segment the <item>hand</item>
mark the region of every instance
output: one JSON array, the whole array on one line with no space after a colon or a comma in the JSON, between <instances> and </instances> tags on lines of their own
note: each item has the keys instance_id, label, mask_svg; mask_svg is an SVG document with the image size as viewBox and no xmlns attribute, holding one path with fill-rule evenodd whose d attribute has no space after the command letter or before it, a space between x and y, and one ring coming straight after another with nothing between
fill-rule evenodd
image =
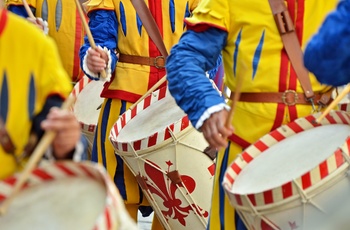
<instances>
[{"instance_id":1,"label":"hand","mask_svg":"<svg viewBox=\"0 0 350 230\"><path fill-rule=\"evenodd\" d=\"M48 23L41 18L31 18L29 17L26 19L35 25L47 35L48 33L49 28L48 27Z\"/></svg>"},{"instance_id":2,"label":"hand","mask_svg":"<svg viewBox=\"0 0 350 230\"><path fill-rule=\"evenodd\" d=\"M71 152L73 150L80 139L81 133L80 125L73 112L72 111L64 110L54 107L50 111L46 119L41 123L41 127L46 131L53 131L57 133L52 145L53 149L54 156L58 159L65 159Z\"/></svg>"},{"instance_id":3,"label":"hand","mask_svg":"<svg viewBox=\"0 0 350 230\"><path fill-rule=\"evenodd\" d=\"M221 148L226 148L228 143L227 141L227 137L231 135L233 132L233 128L231 124L230 127L226 127L225 124L228 117L229 112L224 109L220 111L212 114L207 120L205 120L201 128L201 132L202 131L205 138L208 142L210 146L219 150Z\"/></svg>"},{"instance_id":4,"label":"hand","mask_svg":"<svg viewBox=\"0 0 350 230\"><path fill-rule=\"evenodd\" d=\"M103 50L101 47L96 47L95 49L89 48L87 54L86 60L88 69L92 72L96 74L97 74L106 68L108 61L108 56Z\"/></svg>"}]
</instances>

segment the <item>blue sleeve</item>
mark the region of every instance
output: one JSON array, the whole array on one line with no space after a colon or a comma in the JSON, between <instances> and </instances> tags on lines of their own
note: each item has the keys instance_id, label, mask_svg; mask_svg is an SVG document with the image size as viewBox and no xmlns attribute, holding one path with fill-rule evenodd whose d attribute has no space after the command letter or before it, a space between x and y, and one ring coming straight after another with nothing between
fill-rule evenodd
<instances>
[{"instance_id":1,"label":"blue sleeve","mask_svg":"<svg viewBox=\"0 0 350 230\"><path fill-rule=\"evenodd\" d=\"M118 39L117 38L118 24L115 12L106 10L98 10L90 12L88 15L89 17L89 25L91 32L93 38L96 45L97 46L105 47L109 49L111 54L112 60L111 67L113 72L115 68L117 60L117 57L115 52L117 48ZM84 43L80 49L80 53L79 53L81 61L81 67L83 70L83 60L86 53L90 46L87 36L84 37ZM89 76L85 71L85 73L88 77L92 78L94 77Z\"/></svg>"},{"instance_id":2,"label":"blue sleeve","mask_svg":"<svg viewBox=\"0 0 350 230\"><path fill-rule=\"evenodd\" d=\"M350 0L345 0L340 2L336 10L329 14L318 32L310 41L305 51L304 60L305 66L310 72L314 73L316 77L321 83L336 86L344 85L350 82Z\"/></svg>"},{"instance_id":3,"label":"blue sleeve","mask_svg":"<svg viewBox=\"0 0 350 230\"><path fill-rule=\"evenodd\" d=\"M223 63L222 56L220 53L218 60L217 58L216 66L212 69L208 71L209 78L214 81L214 82L218 88L218 89L222 90L223 84L223 80L224 74Z\"/></svg>"},{"instance_id":4,"label":"blue sleeve","mask_svg":"<svg viewBox=\"0 0 350 230\"><path fill-rule=\"evenodd\" d=\"M26 11L24 6L22 5L9 5L7 8L7 10L13 13L22 17L27 18L28 16L27 12ZM31 7L30 7L32 12L33 12L34 16L35 14L35 8Z\"/></svg>"},{"instance_id":5,"label":"blue sleeve","mask_svg":"<svg viewBox=\"0 0 350 230\"><path fill-rule=\"evenodd\" d=\"M173 47L167 60L166 69L167 67L167 77L169 89L172 95L175 99L177 103L184 111L188 116L193 125L195 125L201 116L208 108L221 103L226 103L220 95L212 86L209 80L205 75L205 71L209 70L215 67L216 63L221 52L226 43L227 36L226 32L215 28L211 28L201 32L195 32L191 30L186 31L182 36L178 44Z\"/></svg>"}]
</instances>

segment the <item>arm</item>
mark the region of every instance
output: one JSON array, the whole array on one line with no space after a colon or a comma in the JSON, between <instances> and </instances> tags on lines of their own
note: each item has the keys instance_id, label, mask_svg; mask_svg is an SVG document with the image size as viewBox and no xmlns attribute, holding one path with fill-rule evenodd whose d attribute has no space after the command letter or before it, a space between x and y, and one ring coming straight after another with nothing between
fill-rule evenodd
<instances>
[{"instance_id":1,"label":"arm","mask_svg":"<svg viewBox=\"0 0 350 230\"><path fill-rule=\"evenodd\" d=\"M206 71L214 67L222 49L226 45L227 32L216 28L210 28L200 32L196 32L190 29L183 34L178 44L174 46L167 60L167 75L169 90L179 106L185 111L195 128L201 129L205 137L211 146L216 147L221 147L226 144L226 140L213 138L216 135L221 134L221 137L227 137L232 131L232 129L226 129L224 126L228 112L224 109L226 105L224 100L216 90L212 86L205 74Z\"/></svg>"},{"instance_id":2,"label":"arm","mask_svg":"<svg viewBox=\"0 0 350 230\"><path fill-rule=\"evenodd\" d=\"M100 80L98 73L105 68L107 75L107 81L114 70L118 59L115 52L117 48L117 44L118 40L117 38L118 24L116 17L115 12L110 10L95 10L88 13L89 19L89 26L96 45L101 47L93 51L90 47L90 44L86 36L84 40L86 42L80 49L81 68L88 77L95 80Z\"/></svg>"},{"instance_id":3,"label":"arm","mask_svg":"<svg viewBox=\"0 0 350 230\"><path fill-rule=\"evenodd\" d=\"M305 51L304 61L307 69L314 73L318 80L322 83L337 86L347 84L350 80L350 53L349 49L350 45L350 0L340 1L336 11L328 15L319 31L310 41Z\"/></svg>"}]
</instances>

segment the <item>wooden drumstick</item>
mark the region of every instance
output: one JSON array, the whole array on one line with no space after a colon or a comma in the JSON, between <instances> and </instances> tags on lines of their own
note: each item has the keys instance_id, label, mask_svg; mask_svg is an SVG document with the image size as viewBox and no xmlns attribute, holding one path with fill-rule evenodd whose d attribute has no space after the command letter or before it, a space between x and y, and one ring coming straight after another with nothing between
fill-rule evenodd
<instances>
[{"instance_id":1,"label":"wooden drumstick","mask_svg":"<svg viewBox=\"0 0 350 230\"><path fill-rule=\"evenodd\" d=\"M231 122L233 118L235 108L238 101L240 97L242 85L243 85L243 77L237 77L237 82L235 91L232 95L232 91L230 97L231 103L231 107L229 113L229 114L226 121L225 126L228 127L231 125ZM244 62L242 66L245 71L246 68L246 64L245 66Z\"/></svg>"},{"instance_id":2,"label":"wooden drumstick","mask_svg":"<svg viewBox=\"0 0 350 230\"><path fill-rule=\"evenodd\" d=\"M18 180L17 180L13 190L6 200L1 204L0 209L0 215L4 215L6 213L9 206L21 188L28 179L31 173L38 163L42 158L45 152L48 148L54 139L56 135L56 132L52 131L46 131L42 138L33 152L26 165ZM74 104L75 99L73 96L69 96L66 100L62 105L61 109L67 109Z\"/></svg>"},{"instance_id":3,"label":"wooden drumstick","mask_svg":"<svg viewBox=\"0 0 350 230\"><path fill-rule=\"evenodd\" d=\"M33 19L36 20L36 18L30 8L26 0L22 0L23 4L24 7L28 15L28 17Z\"/></svg>"},{"instance_id":4,"label":"wooden drumstick","mask_svg":"<svg viewBox=\"0 0 350 230\"><path fill-rule=\"evenodd\" d=\"M154 85L137 101L132 105L129 108L129 110L131 110L135 107L136 107L139 102L140 102L145 98L151 93L153 92L161 85L166 81L166 75L162 78Z\"/></svg>"},{"instance_id":5,"label":"wooden drumstick","mask_svg":"<svg viewBox=\"0 0 350 230\"><path fill-rule=\"evenodd\" d=\"M95 43L89 27L86 21L86 19L81 7L79 0L75 0L76 6L78 10L83 26L86 32L87 37L90 44L91 48L96 49L96 45ZM107 76L105 70L102 70L100 73L100 74L102 78L106 78Z\"/></svg>"},{"instance_id":6,"label":"wooden drumstick","mask_svg":"<svg viewBox=\"0 0 350 230\"><path fill-rule=\"evenodd\" d=\"M320 117L315 120L317 121L315 122L320 123L324 117L328 115L329 112L346 96L350 91L350 84L348 84L344 89L332 102L323 112Z\"/></svg>"}]
</instances>

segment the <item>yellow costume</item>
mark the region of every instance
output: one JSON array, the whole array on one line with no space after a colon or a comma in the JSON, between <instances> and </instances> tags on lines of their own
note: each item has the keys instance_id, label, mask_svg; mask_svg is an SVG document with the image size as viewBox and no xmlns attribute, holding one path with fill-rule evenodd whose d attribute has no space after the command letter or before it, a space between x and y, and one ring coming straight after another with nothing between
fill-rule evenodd
<instances>
[{"instance_id":1,"label":"yellow costume","mask_svg":"<svg viewBox=\"0 0 350 230\"><path fill-rule=\"evenodd\" d=\"M108 64L111 68L112 76L110 81L106 83L101 95L106 98L102 106L94 145L92 155L92 160L103 163L109 173L114 180L125 201L130 214L136 219L137 208L140 204L144 204L145 200L135 178L119 156L115 155L113 147L108 139L110 131L112 127L118 118L130 105L138 100L142 95L165 75L165 70L163 67L159 68L153 65L143 65L136 63L128 63L120 61L115 65L117 58L115 54L116 50L121 55L130 55L147 58L155 58L161 56L156 46L149 37L142 23L129 0L92 0L87 3L89 19L89 25L96 44L101 46L107 48L110 54L110 63ZM190 16L190 13L197 4L197 0L184 1L162 0L151 0L146 2L159 28L164 40L165 45L168 50L177 42L185 29L183 20L186 16ZM90 45L85 43L80 52L81 57L83 61ZM83 69L90 78L96 79L96 77L83 66Z\"/></svg>"},{"instance_id":2,"label":"yellow costume","mask_svg":"<svg viewBox=\"0 0 350 230\"><path fill-rule=\"evenodd\" d=\"M285 51L268 1L255 0L251 1L227 0L203 0L195 10L192 17L185 19L189 30L171 52L167 64L168 78L170 91L178 103L185 111L197 128L200 128L204 120L216 111L210 109L223 103L223 99L206 90L211 86L199 77L190 76L191 72L199 70L222 50L225 72L225 83L231 91L235 90L238 78L242 78L243 82L241 91L247 93L258 92L256 93L267 92L272 93L290 90L303 93L302 89ZM312 109L311 105L289 105L279 103L240 102L235 106L235 114L232 123L235 135L249 143L253 143L265 134L274 129L299 117L303 117L311 113ZM221 183L226 169L242 150L243 146L231 141L226 149L218 152L211 213L210 218L209 229L236 229L234 218L235 214L233 209L224 193ZM338 1L334 0L325 2L300 0L299 1L288 0L285 1L292 19L295 23L296 32L303 49L313 33L315 33L325 17L336 5ZM327 92L330 88L317 82L316 78L310 74L312 88L317 93ZM187 64L188 60L193 56L200 60L199 54L209 59L199 63ZM181 82L185 82L193 88L185 88ZM210 52L206 51L199 46L207 46ZM204 43L211 39L218 39L214 42ZM191 100L186 96L189 92L192 96ZM204 37L216 33L208 39Z\"/></svg>"},{"instance_id":3,"label":"yellow costume","mask_svg":"<svg viewBox=\"0 0 350 230\"><path fill-rule=\"evenodd\" d=\"M16 148L15 154L20 155L28 141L29 134L32 126L32 120L42 109L48 96L57 94L64 98L71 92L71 85L68 76L64 70L59 59L58 53L53 41L47 37L40 31L34 28L34 26L15 15L4 10L0 10L0 105L0 113L5 125L6 129ZM4 178L16 172L17 166L14 158L11 154L7 153L0 146L0 178Z\"/></svg>"}]
</instances>

